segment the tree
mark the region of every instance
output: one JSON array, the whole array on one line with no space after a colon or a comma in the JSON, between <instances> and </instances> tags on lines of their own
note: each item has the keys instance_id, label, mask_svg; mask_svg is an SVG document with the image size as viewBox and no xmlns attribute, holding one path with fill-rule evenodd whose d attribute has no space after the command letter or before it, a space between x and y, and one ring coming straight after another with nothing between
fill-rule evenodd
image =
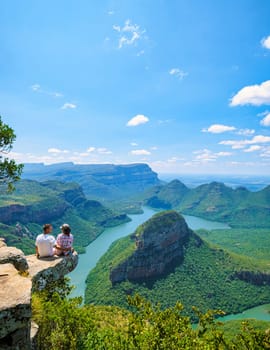
<instances>
[{"instance_id":1,"label":"tree","mask_svg":"<svg viewBox=\"0 0 270 350\"><path fill-rule=\"evenodd\" d=\"M13 146L16 136L13 129L3 122L0 115L0 190L3 187L7 188L9 192L15 189L13 183L19 180L23 169L23 164L16 164L15 160L10 159L6 156L11 150Z\"/></svg>"}]
</instances>

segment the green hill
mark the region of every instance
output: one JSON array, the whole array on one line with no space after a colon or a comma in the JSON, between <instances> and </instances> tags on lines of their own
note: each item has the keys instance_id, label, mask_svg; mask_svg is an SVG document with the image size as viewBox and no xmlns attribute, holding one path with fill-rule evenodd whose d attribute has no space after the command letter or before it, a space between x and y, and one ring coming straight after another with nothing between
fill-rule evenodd
<instances>
[{"instance_id":1,"label":"green hill","mask_svg":"<svg viewBox=\"0 0 270 350\"><path fill-rule=\"evenodd\" d=\"M251 192L243 187L233 189L221 183L215 182L208 184L204 184L192 189L189 189L177 179L168 184L161 186L157 186L150 189L142 196L145 204L157 208L168 209L173 208L185 214L197 216L210 220L226 222L233 227L250 228L270 228L270 185L262 190L255 192Z\"/></svg>"},{"instance_id":2,"label":"green hill","mask_svg":"<svg viewBox=\"0 0 270 350\"><path fill-rule=\"evenodd\" d=\"M187 227L183 218L173 210L157 214L137 229L134 234L114 242L108 250L88 276L85 297L86 303L113 305L128 307L126 300L127 295L138 293L152 302L161 303L162 307L170 307L180 300L185 306L186 313L190 314L192 305L198 306L202 311L219 308L228 313L236 313L253 306L270 302L269 267L250 258L230 254L223 250L212 248ZM262 276L261 286L256 285L256 279L258 275ZM248 278L242 278L244 272L248 272Z\"/></svg>"},{"instance_id":3,"label":"green hill","mask_svg":"<svg viewBox=\"0 0 270 350\"><path fill-rule=\"evenodd\" d=\"M70 224L75 238L75 248L82 252L84 247L90 243L99 234L107 227L114 226L130 220L125 214L118 214L107 208L97 201L87 199L84 194L81 187L75 183L63 183L55 181L40 182L29 180L22 180L17 184L14 193L0 196L0 236L5 238L8 244L20 248L28 254L33 252L35 236L42 231L42 225L45 223L52 223L57 235L60 225L66 222Z\"/></svg>"}]
</instances>

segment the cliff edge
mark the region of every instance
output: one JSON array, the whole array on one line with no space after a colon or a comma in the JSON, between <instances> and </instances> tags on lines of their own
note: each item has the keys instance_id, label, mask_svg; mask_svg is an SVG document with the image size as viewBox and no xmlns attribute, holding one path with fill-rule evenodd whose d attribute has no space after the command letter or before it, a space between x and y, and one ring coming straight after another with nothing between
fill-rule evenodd
<instances>
[{"instance_id":1,"label":"cliff edge","mask_svg":"<svg viewBox=\"0 0 270 350\"><path fill-rule=\"evenodd\" d=\"M15 349L26 350L31 349L31 343L30 336L32 311L31 310L31 292L44 289L49 282L55 281L63 277L74 269L75 269L78 263L78 256L76 252L71 256L67 257L57 257L37 259L35 255L26 256L18 249L12 247L8 247L0 237L0 282L1 286L0 293L0 349Z\"/></svg>"}]
</instances>

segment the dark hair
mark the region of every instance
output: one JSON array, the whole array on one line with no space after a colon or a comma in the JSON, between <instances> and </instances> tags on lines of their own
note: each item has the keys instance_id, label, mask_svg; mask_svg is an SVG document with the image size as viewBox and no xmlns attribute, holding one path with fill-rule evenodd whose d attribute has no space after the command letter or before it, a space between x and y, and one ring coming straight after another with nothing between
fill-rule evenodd
<instances>
[{"instance_id":1,"label":"dark hair","mask_svg":"<svg viewBox=\"0 0 270 350\"><path fill-rule=\"evenodd\" d=\"M70 227L63 227L62 229L63 233L69 235L71 231Z\"/></svg>"},{"instance_id":2,"label":"dark hair","mask_svg":"<svg viewBox=\"0 0 270 350\"><path fill-rule=\"evenodd\" d=\"M53 225L49 224L44 224L43 227L43 231L45 232Z\"/></svg>"}]
</instances>

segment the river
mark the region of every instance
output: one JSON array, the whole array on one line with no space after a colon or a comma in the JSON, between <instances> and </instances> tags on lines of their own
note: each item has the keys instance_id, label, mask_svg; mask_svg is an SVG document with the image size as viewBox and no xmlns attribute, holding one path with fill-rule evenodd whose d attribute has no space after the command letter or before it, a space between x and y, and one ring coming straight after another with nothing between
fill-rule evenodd
<instances>
[{"instance_id":1,"label":"river","mask_svg":"<svg viewBox=\"0 0 270 350\"><path fill-rule=\"evenodd\" d=\"M149 207L143 207L143 214L134 215L130 215L131 221L127 223L114 227L108 228L91 243L86 248L86 253L80 255L77 268L68 275L70 276L72 285L76 286L71 295L71 297L80 296L84 296L85 284L86 277L91 269L93 269L100 258L108 249L112 242L131 233L133 233L138 226L147 220L157 212ZM270 304L264 305L247 310L243 313L225 316L223 320L247 318L256 318L262 320L266 320L270 321ZM183 215L188 225L191 229L196 230L201 228L206 229L226 229L230 227L227 224L211 221L196 217L187 215Z\"/></svg>"}]
</instances>

